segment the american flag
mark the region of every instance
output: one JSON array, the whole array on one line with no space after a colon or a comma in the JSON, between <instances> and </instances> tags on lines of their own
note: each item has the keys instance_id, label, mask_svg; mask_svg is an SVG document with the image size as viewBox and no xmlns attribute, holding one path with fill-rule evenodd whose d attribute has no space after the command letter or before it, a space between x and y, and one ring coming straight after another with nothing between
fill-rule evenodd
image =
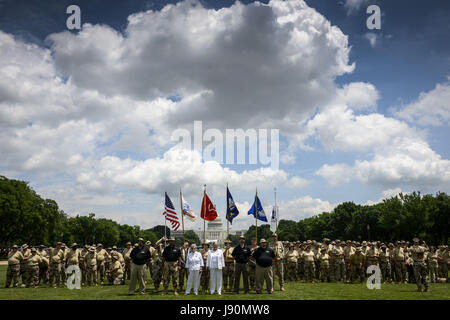
<instances>
[{"instance_id":1,"label":"american flag","mask_svg":"<svg viewBox=\"0 0 450 320\"><path fill-rule=\"evenodd\" d=\"M173 230L175 231L179 228L180 224L173 204L171 200L168 196L166 192L165 194L165 210L163 214L164 214L166 218L172 225Z\"/></svg>"}]
</instances>

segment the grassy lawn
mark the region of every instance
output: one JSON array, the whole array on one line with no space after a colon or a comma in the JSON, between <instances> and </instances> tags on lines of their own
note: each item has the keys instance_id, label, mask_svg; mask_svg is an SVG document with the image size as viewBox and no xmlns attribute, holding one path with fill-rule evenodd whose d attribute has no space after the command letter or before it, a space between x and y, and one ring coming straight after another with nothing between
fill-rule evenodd
<instances>
[{"instance_id":1,"label":"grassy lawn","mask_svg":"<svg viewBox=\"0 0 450 320\"><path fill-rule=\"evenodd\" d=\"M113 286L83 287L79 290L70 290L66 288L16 288L4 289L6 274L6 266L0 266L0 300L31 300L35 299L48 300L92 300L131 299L135 300L162 299L193 300L208 300L212 299L231 300L262 300L266 299L283 300L309 300L338 299L351 300L355 299L390 300L437 300L450 300L450 284L430 284L430 292L425 293L416 292L415 284L404 284L400 285L392 284L382 285L380 290L368 290L365 284L312 283L287 283L285 292L278 291L279 285L274 286L276 290L271 296L266 293L258 295L254 293L247 295L242 294L236 295L225 293L220 297L216 295L192 295L187 296L181 295L176 297L171 293L167 296L153 293L153 284L147 285L147 294L143 295L127 296L128 286Z\"/></svg>"}]
</instances>

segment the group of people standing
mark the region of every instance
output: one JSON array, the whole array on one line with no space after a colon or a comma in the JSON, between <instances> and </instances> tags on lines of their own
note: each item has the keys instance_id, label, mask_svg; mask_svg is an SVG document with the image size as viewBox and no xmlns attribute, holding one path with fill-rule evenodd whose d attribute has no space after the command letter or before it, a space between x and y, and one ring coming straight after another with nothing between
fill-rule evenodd
<instances>
[{"instance_id":1,"label":"group of people standing","mask_svg":"<svg viewBox=\"0 0 450 320\"><path fill-rule=\"evenodd\" d=\"M158 293L162 282L164 296L168 291L171 282L175 296L182 292L186 279L185 294L190 294L192 290L196 296L199 292L222 295L222 290L239 294L241 278L245 295L251 292L262 293L264 281L269 294L273 292L275 277L277 277L281 292L285 290L284 282L288 281L323 282L344 282L365 281L367 268L372 265L379 266L383 282L416 283L419 291L428 291L428 278L433 282L448 282L449 252L448 246L439 246L437 249L416 238L412 242L399 241L386 245L380 242L331 241L325 237L321 243L315 241L295 242L279 241L275 232L269 244L264 238L257 244L256 238L252 238L249 245L245 245L245 237L241 236L237 247L231 247L231 242L227 240L224 248L219 248L217 243L203 243L201 249L185 240L181 248L175 247L175 239L163 237L153 247L150 241L145 242L141 237L133 247L130 241L121 253L115 246L104 249L102 244L85 246L80 250L75 242L69 249L59 241L55 248L45 249L42 245L38 248L30 248L25 243L20 249L14 245L8 255L8 265L5 287L17 287L21 276L23 287L38 287L40 283L55 287L66 284L66 269L73 265L78 266L81 271L81 284L86 286L103 284L106 277L110 285L122 285L130 279L128 293L133 296L139 283L139 294L144 294L149 274L154 286L154 292Z\"/></svg>"}]
</instances>

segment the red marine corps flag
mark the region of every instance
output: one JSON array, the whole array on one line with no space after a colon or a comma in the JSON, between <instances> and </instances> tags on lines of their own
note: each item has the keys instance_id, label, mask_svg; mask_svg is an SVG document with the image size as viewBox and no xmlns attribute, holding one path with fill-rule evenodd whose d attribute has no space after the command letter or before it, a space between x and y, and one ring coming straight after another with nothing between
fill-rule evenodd
<instances>
[{"instance_id":1,"label":"red marine corps flag","mask_svg":"<svg viewBox=\"0 0 450 320\"><path fill-rule=\"evenodd\" d=\"M201 214L201 218L204 219L203 241L206 242L206 220L211 221L215 220L216 219L218 215L214 205L206 193L206 185L204 185L204 196L202 201Z\"/></svg>"}]
</instances>

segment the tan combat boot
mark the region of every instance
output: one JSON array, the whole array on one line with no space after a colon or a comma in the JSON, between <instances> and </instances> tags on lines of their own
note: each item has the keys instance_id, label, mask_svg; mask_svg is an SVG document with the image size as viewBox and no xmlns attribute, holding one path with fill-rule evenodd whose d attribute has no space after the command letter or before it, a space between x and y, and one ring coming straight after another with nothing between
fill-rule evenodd
<instances>
[{"instance_id":1,"label":"tan combat boot","mask_svg":"<svg viewBox=\"0 0 450 320\"><path fill-rule=\"evenodd\" d=\"M179 295L176 289L174 292L175 297L176 296L178 296Z\"/></svg>"}]
</instances>

